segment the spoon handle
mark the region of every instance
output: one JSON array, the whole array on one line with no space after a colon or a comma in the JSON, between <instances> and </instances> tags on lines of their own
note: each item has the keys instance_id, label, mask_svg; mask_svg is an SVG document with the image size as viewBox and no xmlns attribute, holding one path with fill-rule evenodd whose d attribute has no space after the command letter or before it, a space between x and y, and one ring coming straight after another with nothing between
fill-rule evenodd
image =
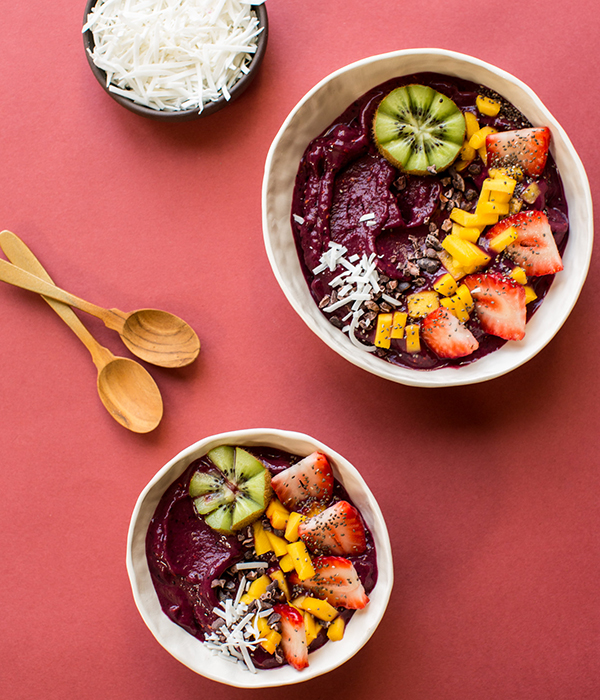
<instances>
[{"instance_id":1,"label":"spoon handle","mask_svg":"<svg viewBox=\"0 0 600 700\"><path fill-rule=\"evenodd\" d=\"M21 288L26 289L67 304L95 316L103 321L105 325L111 329L121 331L125 318L124 314L115 309L104 309L67 292L56 286L0 258L0 280Z\"/></svg>"},{"instance_id":2,"label":"spoon handle","mask_svg":"<svg viewBox=\"0 0 600 700\"><path fill-rule=\"evenodd\" d=\"M92 335L70 306L62 302L43 296L44 299L51 307L73 331L86 347L90 353L95 366L99 369L115 357L109 350L101 345ZM53 280L39 261L23 241L15 233L5 230L0 233L0 247L11 262L18 267L34 275L50 284L54 284Z\"/></svg>"}]
</instances>

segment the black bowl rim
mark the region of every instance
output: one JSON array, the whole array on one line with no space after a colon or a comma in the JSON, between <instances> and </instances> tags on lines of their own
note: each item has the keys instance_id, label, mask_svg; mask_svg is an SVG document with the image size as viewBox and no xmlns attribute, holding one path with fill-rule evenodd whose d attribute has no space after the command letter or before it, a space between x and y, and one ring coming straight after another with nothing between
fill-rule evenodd
<instances>
[{"instance_id":1,"label":"black bowl rim","mask_svg":"<svg viewBox=\"0 0 600 700\"><path fill-rule=\"evenodd\" d=\"M268 17L265 3L251 7L257 16L259 25L263 29L258 38L257 49L249 65L249 71L238 80L230 90L230 99L228 100L222 97L215 101L207 104L201 112L196 108L170 112L149 108L138 104L127 98L112 92L106 87L106 73L93 62L90 53L93 49L94 44L92 30L86 30L83 34L84 49L89 66L105 92L113 99L127 109L135 113L154 120L174 122L189 121L208 116L222 109L243 94L254 79L266 53L268 34ZM85 26L89 14L98 0L87 0L82 24Z\"/></svg>"}]
</instances>

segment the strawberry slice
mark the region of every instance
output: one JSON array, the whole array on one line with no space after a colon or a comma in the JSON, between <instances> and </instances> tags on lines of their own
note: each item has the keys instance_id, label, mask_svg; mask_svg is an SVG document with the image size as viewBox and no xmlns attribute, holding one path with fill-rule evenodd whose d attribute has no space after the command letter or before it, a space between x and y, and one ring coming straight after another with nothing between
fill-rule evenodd
<instances>
[{"instance_id":1,"label":"strawberry slice","mask_svg":"<svg viewBox=\"0 0 600 700\"><path fill-rule=\"evenodd\" d=\"M281 645L285 659L289 664L297 670L302 670L308 666L308 651L304 621L303 615L295 608L286 604L278 604L273 607L273 611L281 616Z\"/></svg>"},{"instance_id":2,"label":"strawberry slice","mask_svg":"<svg viewBox=\"0 0 600 700\"><path fill-rule=\"evenodd\" d=\"M541 174L545 167L550 139L550 131L548 127L539 127L492 133L486 136L486 149L489 168L501 167L510 169L516 167L520 168L527 174L531 176L537 176Z\"/></svg>"},{"instance_id":3,"label":"strawberry slice","mask_svg":"<svg viewBox=\"0 0 600 700\"><path fill-rule=\"evenodd\" d=\"M348 501L339 501L318 514L303 521L299 524L298 531L300 537L312 552L318 551L323 553L349 556L362 554L366 548L366 538L364 526L357 510Z\"/></svg>"},{"instance_id":4,"label":"strawberry slice","mask_svg":"<svg viewBox=\"0 0 600 700\"><path fill-rule=\"evenodd\" d=\"M310 590L315 596L325 600L335 607L343 607L349 609L362 609L368 604L369 600L356 570L351 562L344 557L332 556L316 557L312 562L316 573L312 578L300 580L296 572L292 572L289 577L290 582Z\"/></svg>"},{"instance_id":5,"label":"strawberry slice","mask_svg":"<svg viewBox=\"0 0 600 700\"><path fill-rule=\"evenodd\" d=\"M271 485L280 500L287 509L305 512L315 505L328 504L331 499L334 480L332 470L327 458L323 453L316 451L294 465L280 472L271 479Z\"/></svg>"},{"instance_id":6,"label":"strawberry slice","mask_svg":"<svg viewBox=\"0 0 600 700\"><path fill-rule=\"evenodd\" d=\"M479 343L468 328L463 325L457 318L444 307L440 306L424 318L421 324L421 335L426 344L441 358L457 358L469 355L479 347Z\"/></svg>"},{"instance_id":7,"label":"strawberry slice","mask_svg":"<svg viewBox=\"0 0 600 700\"><path fill-rule=\"evenodd\" d=\"M490 239L510 226L514 227L517 232L517 239L508 245L505 250L514 262L523 268L528 276L538 276L557 273L563 269L563 263L547 217L542 211L530 210L512 215L504 219L490 229L486 234L486 238Z\"/></svg>"},{"instance_id":8,"label":"strawberry slice","mask_svg":"<svg viewBox=\"0 0 600 700\"><path fill-rule=\"evenodd\" d=\"M513 280L494 273L472 274L464 278L464 282L469 288L475 303L475 310L480 321L481 328L487 333L508 340L520 340L525 336L526 313L526 296L524 287Z\"/></svg>"}]
</instances>

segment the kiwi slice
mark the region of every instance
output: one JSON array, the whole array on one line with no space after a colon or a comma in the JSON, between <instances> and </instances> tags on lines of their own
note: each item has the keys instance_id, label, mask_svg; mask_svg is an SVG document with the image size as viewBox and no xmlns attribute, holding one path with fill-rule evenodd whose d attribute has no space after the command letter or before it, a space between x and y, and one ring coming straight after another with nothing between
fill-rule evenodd
<instances>
[{"instance_id":1,"label":"kiwi slice","mask_svg":"<svg viewBox=\"0 0 600 700\"><path fill-rule=\"evenodd\" d=\"M229 535L256 520L264 511L271 495L270 474L264 465L250 453L241 448L224 445L215 448L206 455L212 464L201 466L192 476L189 487L189 494L193 501L196 511L211 528L225 535Z\"/></svg>"},{"instance_id":2,"label":"kiwi slice","mask_svg":"<svg viewBox=\"0 0 600 700\"><path fill-rule=\"evenodd\" d=\"M463 144L466 128L465 119L461 111L451 99L428 86L412 84L394 89L382 99L376 111L373 123L373 133L376 145L383 156L395 166L406 173L418 175L434 174L443 171L454 162Z\"/></svg>"}]
</instances>

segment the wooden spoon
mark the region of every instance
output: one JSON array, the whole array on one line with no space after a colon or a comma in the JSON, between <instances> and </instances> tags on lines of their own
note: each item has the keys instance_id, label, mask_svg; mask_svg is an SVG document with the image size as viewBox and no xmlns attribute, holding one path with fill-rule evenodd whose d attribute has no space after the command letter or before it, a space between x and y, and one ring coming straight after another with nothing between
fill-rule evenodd
<instances>
[{"instance_id":1,"label":"wooden spoon","mask_svg":"<svg viewBox=\"0 0 600 700\"><path fill-rule=\"evenodd\" d=\"M133 360L114 356L109 350L98 343L71 308L67 305L44 296L47 302L75 333L88 349L98 370L97 386L100 399L113 418L123 426L136 433L150 432L159 425L163 412L163 404L159 390L149 373L139 364ZM28 271L52 285L52 280L41 264L25 244L14 234L9 231L2 231L0 235L0 246L10 260L17 266Z\"/></svg>"},{"instance_id":2,"label":"wooden spoon","mask_svg":"<svg viewBox=\"0 0 600 700\"><path fill-rule=\"evenodd\" d=\"M127 348L136 356L148 362L159 366L171 368L186 366L195 360L200 350L200 342L195 332L186 322L174 315L164 311L153 309L144 309L127 313L114 309L104 309L69 293L51 283L20 268L0 258L0 280L62 302L95 316L102 320L107 327L118 332Z\"/></svg>"}]
</instances>

